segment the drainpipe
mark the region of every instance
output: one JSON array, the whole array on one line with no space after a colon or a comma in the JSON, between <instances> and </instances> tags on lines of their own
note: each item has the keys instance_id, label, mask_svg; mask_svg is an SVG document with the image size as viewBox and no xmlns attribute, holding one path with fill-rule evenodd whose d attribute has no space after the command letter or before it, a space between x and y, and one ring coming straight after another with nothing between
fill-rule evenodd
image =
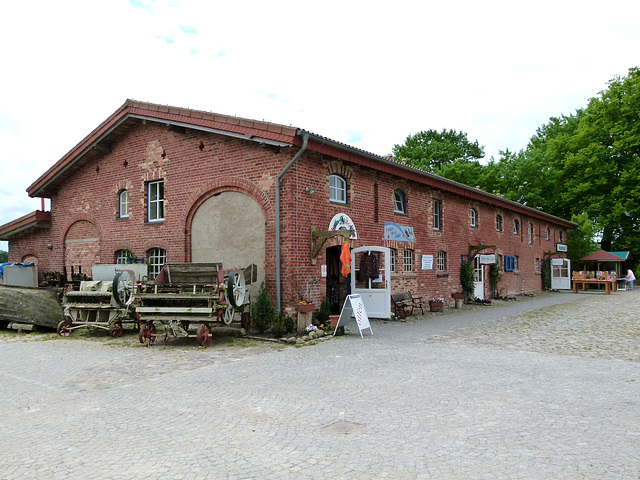
<instances>
[{"instance_id":1,"label":"drainpipe","mask_svg":"<svg viewBox=\"0 0 640 480\"><path fill-rule=\"evenodd\" d=\"M276 268L277 312L281 314L281 258L280 235L280 183L282 178L307 149L309 134L305 132L302 137L303 139L303 143L301 149L296 153L292 159L277 177L276 180L275 190L276 198L275 212L276 220Z\"/></svg>"}]
</instances>

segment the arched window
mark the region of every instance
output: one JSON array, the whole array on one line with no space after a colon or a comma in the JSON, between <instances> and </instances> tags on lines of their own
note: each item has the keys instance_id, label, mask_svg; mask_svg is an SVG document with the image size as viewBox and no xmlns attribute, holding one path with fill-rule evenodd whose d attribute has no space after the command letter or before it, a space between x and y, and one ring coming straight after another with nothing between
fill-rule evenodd
<instances>
[{"instance_id":1,"label":"arched window","mask_svg":"<svg viewBox=\"0 0 640 480\"><path fill-rule=\"evenodd\" d=\"M501 232L503 231L503 221L502 216L498 214L497 216L496 214L496 231Z\"/></svg>"},{"instance_id":2,"label":"arched window","mask_svg":"<svg viewBox=\"0 0 640 480\"><path fill-rule=\"evenodd\" d=\"M529 223L529 244L533 244L534 243L535 233L535 228L533 224L531 223Z\"/></svg>"},{"instance_id":3,"label":"arched window","mask_svg":"<svg viewBox=\"0 0 640 480\"><path fill-rule=\"evenodd\" d=\"M347 183L345 179L339 174L332 174L329 178L330 201L333 202L345 204L347 203Z\"/></svg>"},{"instance_id":4,"label":"arched window","mask_svg":"<svg viewBox=\"0 0 640 480\"><path fill-rule=\"evenodd\" d=\"M164 249L155 247L147 251L148 269L149 267L148 274L149 278L155 278L160 272L162 268L166 262L166 252Z\"/></svg>"},{"instance_id":5,"label":"arched window","mask_svg":"<svg viewBox=\"0 0 640 480\"><path fill-rule=\"evenodd\" d=\"M514 219L513 226L513 231L514 235L518 235L519 233L520 228L520 224L518 219Z\"/></svg>"},{"instance_id":6,"label":"arched window","mask_svg":"<svg viewBox=\"0 0 640 480\"><path fill-rule=\"evenodd\" d=\"M551 236L550 235L550 230L547 226L546 231L546 240L549 241L550 241Z\"/></svg>"},{"instance_id":7,"label":"arched window","mask_svg":"<svg viewBox=\"0 0 640 480\"><path fill-rule=\"evenodd\" d=\"M125 249L122 249L115 252L116 262L116 264L127 264L134 263L130 260L134 258L134 254L129 250Z\"/></svg>"},{"instance_id":8,"label":"arched window","mask_svg":"<svg viewBox=\"0 0 640 480\"><path fill-rule=\"evenodd\" d=\"M129 197L128 190L125 189L120 191L119 196L119 201L118 218L129 218Z\"/></svg>"},{"instance_id":9,"label":"arched window","mask_svg":"<svg viewBox=\"0 0 640 480\"><path fill-rule=\"evenodd\" d=\"M406 214L406 197L404 192L400 189L396 189L394 192L394 213Z\"/></svg>"},{"instance_id":10,"label":"arched window","mask_svg":"<svg viewBox=\"0 0 640 480\"><path fill-rule=\"evenodd\" d=\"M470 210L470 226L473 227L477 227L478 225L478 214L476 209L472 208Z\"/></svg>"}]
</instances>

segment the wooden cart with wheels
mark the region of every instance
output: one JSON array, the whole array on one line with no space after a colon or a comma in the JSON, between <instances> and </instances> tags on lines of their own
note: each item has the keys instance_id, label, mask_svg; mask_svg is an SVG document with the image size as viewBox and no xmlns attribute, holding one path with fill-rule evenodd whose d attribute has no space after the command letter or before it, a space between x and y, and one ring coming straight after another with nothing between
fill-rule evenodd
<instances>
[{"instance_id":1,"label":"wooden cart with wheels","mask_svg":"<svg viewBox=\"0 0 640 480\"><path fill-rule=\"evenodd\" d=\"M181 337L195 337L199 346L208 347L212 342L212 329L214 325L243 327L251 324L247 317L250 301L246 286L256 280L257 274L256 266L252 265L244 269L224 270L220 263L185 263L183 264L166 264L153 283L145 283L138 292L135 310L140 322L140 342L150 346L154 343L157 333L156 324L162 325L164 340Z\"/></svg>"}]
</instances>

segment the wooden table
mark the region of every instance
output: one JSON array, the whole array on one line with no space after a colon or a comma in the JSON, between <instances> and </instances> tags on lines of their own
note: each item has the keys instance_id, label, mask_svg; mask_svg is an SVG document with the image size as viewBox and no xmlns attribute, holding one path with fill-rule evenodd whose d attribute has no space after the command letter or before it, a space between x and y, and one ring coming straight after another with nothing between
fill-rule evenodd
<instances>
[{"instance_id":1,"label":"wooden table","mask_svg":"<svg viewBox=\"0 0 640 480\"><path fill-rule=\"evenodd\" d=\"M585 291L587 290L587 284L605 284L605 293L610 294L612 290L613 292L617 291L617 284L616 280L609 280L587 279L572 279L573 291L574 293L578 293L578 284L582 284L582 290Z\"/></svg>"}]
</instances>

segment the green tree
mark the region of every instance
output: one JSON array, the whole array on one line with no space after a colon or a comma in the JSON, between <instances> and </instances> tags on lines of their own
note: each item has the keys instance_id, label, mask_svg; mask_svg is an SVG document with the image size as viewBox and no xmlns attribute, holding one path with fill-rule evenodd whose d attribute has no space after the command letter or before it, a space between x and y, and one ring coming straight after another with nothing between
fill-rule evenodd
<instances>
[{"instance_id":1,"label":"green tree","mask_svg":"<svg viewBox=\"0 0 640 480\"><path fill-rule=\"evenodd\" d=\"M7 263L8 261L8 252L0 250L0 263Z\"/></svg>"},{"instance_id":2,"label":"green tree","mask_svg":"<svg viewBox=\"0 0 640 480\"><path fill-rule=\"evenodd\" d=\"M467 133L444 129L440 132L432 130L422 131L407 137L404 144L400 145L396 144L393 148L393 156L400 161L405 161L410 165L423 170L435 173L440 168L455 161L467 162L484 158L484 151L477 141L473 142L468 141Z\"/></svg>"}]
</instances>

